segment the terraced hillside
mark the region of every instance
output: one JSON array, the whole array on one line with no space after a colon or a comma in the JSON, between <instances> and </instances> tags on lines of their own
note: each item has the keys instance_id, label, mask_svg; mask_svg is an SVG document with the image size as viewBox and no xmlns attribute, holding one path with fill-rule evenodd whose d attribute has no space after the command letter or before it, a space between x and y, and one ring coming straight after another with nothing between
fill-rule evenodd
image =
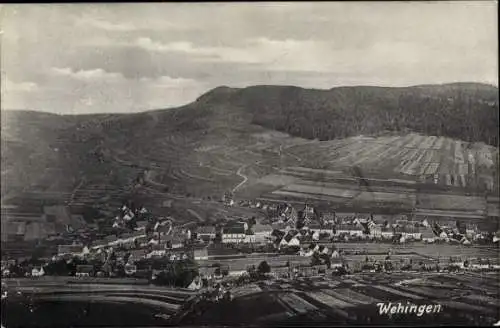
<instances>
[{"instance_id":1,"label":"terraced hillside","mask_svg":"<svg viewBox=\"0 0 500 328\"><path fill-rule=\"evenodd\" d=\"M218 199L227 191L234 191L237 197L258 197L270 192L296 193L305 187L295 185L276 191L291 183L277 182L270 177L291 181L306 170L325 169L356 179L360 176L386 180L406 180L470 192L484 191L497 192L498 153L496 137L498 133L498 106L497 87L471 84L454 84L445 86L425 86L406 88L377 88L357 87L326 90L309 90L292 87L260 86L241 89L216 88L185 107L125 115L100 115L66 116L29 112L2 112L2 200L17 196L19 204L34 198L49 202L66 202L75 206L119 203L122 199L139 194L159 194ZM357 199L384 203L388 196L381 189L374 199L370 195L359 194ZM406 207L418 201L402 195ZM327 197L343 198L332 190ZM307 186L310 194L320 194L311 186ZM319 174L317 179L324 180L326 176ZM422 111L414 110L420 103ZM479 141L491 142L491 147ZM426 136L418 133L435 133Z\"/></svg>"}]
</instances>

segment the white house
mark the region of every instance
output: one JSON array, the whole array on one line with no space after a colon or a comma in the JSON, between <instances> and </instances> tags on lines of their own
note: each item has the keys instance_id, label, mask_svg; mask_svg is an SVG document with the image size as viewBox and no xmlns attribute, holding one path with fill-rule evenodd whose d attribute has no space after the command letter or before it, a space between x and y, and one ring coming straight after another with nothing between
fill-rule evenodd
<instances>
[{"instance_id":1,"label":"white house","mask_svg":"<svg viewBox=\"0 0 500 328\"><path fill-rule=\"evenodd\" d=\"M240 226L224 227L222 231L222 243L240 243L244 242L246 236L245 229L243 225Z\"/></svg>"},{"instance_id":2,"label":"white house","mask_svg":"<svg viewBox=\"0 0 500 328\"><path fill-rule=\"evenodd\" d=\"M256 236L254 232L252 231L247 231L245 235L245 237L243 241L245 243L255 243L256 241Z\"/></svg>"},{"instance_id":3,"label":"white house","mask_svg":"<svg viewBox=\"0 0 500 328\"><path fill-rule=\"evenodd\" d=\"M312 249L306 248L308 249L301 249L299 255L305 257L310 257L314 254L314 250Z\"/></svg>"},{"instance_id":4,"label":"white house","mask_svg":"<svg viewBox=\"0 0 500 328\"><path fill-rule=\"evenodd\" d=\"M216 228L213 226L201 226L196 229L196 231L197 237L204 240L213 240L216 236Z\"/></svg>"},{"instance_id":5,"label":"white house","mask_svg":"<svg viewBox=\"0 0 500 328\"><path fill-rule=\"evenodd\" d=\"M203 248L201 249L195 249L194 252L194 259L198 261L199 260L208 260L208 252L207 248Z\"/></svg>"},{"instance_id":6,"label":"white house","mask_svg":"<svg viewBox=\"0 0 500 328\"><path fill-rule=\"evenodd\" d=\"M41 269L33 268L31 274L34 277L40 277L44 275L45 273L43 267L39 268Z\"/></svg>"},{"instance_id":7,"label":"white house","mask_svg":"<svg viewBox=\"0 0 500 328\"><path fill-rule=\"evenodd\" d=\"M382 227L381 230L381 237L384 239L392 239L394 236L394 232L392 228L388 228Z\"/></svg>"},{"instance_id":8,"label":"white house","mask_svg":"<svg viewBox=\"0 0 500 328\"><path fill-rule=\"evenodd\" d=\"M376 239L382 238L382 227L379 225L373 225L370 229L370 236L373 238L378 238Z\"/></svg>"},{"instance_id":9,"label":"white house","mask_svg":"<svg viewBox=\"0 0 500 328\"><path fill-rule=\"evenodd\" d=\"M338 236L345 234L351 236L358 236L358 237L363 235L363 229L361 226L357 225L339 225L337 226L335 235Z\"/></svg>"},{"instance_id":10,"label":"white house","mask_svg":"<svg viewBox=\"0 0 500 328\"><path fill-rule=\"evenodd\" d=\"M281 247L287 247L300 246L300 241L297 236L293 236L289 234L288 234L284 236L279 245Z\"/></svg>"}]
</instances>

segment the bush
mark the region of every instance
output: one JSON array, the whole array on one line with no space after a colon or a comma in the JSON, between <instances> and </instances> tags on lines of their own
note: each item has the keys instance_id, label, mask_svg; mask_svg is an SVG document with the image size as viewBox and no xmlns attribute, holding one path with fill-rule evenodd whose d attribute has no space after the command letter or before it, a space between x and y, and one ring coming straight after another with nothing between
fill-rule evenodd
<instances>
[{"instance_id":1,"label":"bush","mask_svg":"<svg viewBox=\"0 0 500 328\"><path fill-rule=\"evenodd\" d=\"M258 273L262 275L266 274L271 272L271 268L267 262L266 261L262 261L259 265L257 269Z\"/></svg>"}]
</instances>

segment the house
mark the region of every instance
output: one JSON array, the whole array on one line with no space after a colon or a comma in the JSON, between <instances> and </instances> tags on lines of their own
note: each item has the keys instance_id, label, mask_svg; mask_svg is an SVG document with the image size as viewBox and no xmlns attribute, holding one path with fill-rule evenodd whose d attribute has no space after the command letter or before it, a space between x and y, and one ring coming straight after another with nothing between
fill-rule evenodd
<instances>
[{"instance_id":1,"label":"house","mask_svg":"<svg viewBox=\"0 0 500 328\"><path fill-rule=\"evenodd\" d=\"M467 225L466 228L465 234L467 238L472 239L474 238L477 233L477 226L473 225Z\"/></svg>"},{"instance_id":2,"label":"house","mask_svg":"<svg viewBox=\"0 0 500 328\"><path fill-rule=\"evenodd\" d=\"M298 217L298 213L291 205L287 204L284 208L279 214L280 216L288 221L296 222L296 221Z\"/></svg>"},{"instance_id":3,"label":"house","mask_svg":"<svg viewBox=\"0 0 500 328\"><path fill-rule=\"evenodd\" d=\"M198 261L199 260L208 260L208 250L205 246L204 248L196 249L193 251L193 255L194 259Z\"/></svg>"},{"instance_id":4,"label":"house","mask_svg":"<svg viewBox=\"0 0 500 328\"><path fill-rule=\"evenodd\" d=\"M335 236L346 235L355 237L356 236L361 237L364 233L363 227L359 224L360 225L345 225L341 224L336 227L336 231Z\"/></svg>"},{"instance_id":5,"label":"house","mask_svg":"<svg viewBox=\"0 0 500 328\"><path fill-rule=\"evenodd\" d=\"M301 249L299 253L299 255L305 257L309 257L313 256L314 252L314 248L313 247L312 249L310 244L309 247Z\"/></svg>"},{"instance_id":6,"label":"house","mask_svg":"<svg viewBox=\"0 0 500 328\"><path fill-rule=\"evenodd\" d=\"M198 237L199 238L205 240L205 239L212 240L215 238L216 234L216 228L213 226L199 226L195 231Z\"/></svg>"},{"instance_id":7,"label":"house","mask_svg":"<svg viewBox=\"0 0 500 328\"><path fill-rule=\"evenodd\" d=\"M427 227L421 230L421 240L426 243L434 243L436 239L436 236L430 227Z\"/></svg>"},{"instance_id":8,"label":"house","mask_svg":"<svg viewBox=\"0 0 500 328\"><path fill-rule=\"evenodd\" d=\"M333 255L330 261L330 268L333 269L339 268L343 267L343 262L341 258L339 257L333 257Z\"/></svg>"},{"instance_id":9,"label":"house","mask_svg":"<svg viewBox=\"0 0 500 328\"><path fill-rule=\"evenodd\" d=\"M372 225L369 230L370 234L369 235L373 238L379 239L382 238L382 226L377 224L373 225Z\"/></svg>"},{"instance_id":10,"label":"house","mask_svg":"<svg viewBox=\"0 0 500 328\"><path fill-rule=\"evenodd\" d=\"M335 225L330 223L326 223L322 225L321 224L320 231L319 229L320 234L327 234L331 236L333 236L334 232L334 229Z\"/></svg>"},{"instance_id":11,"label":"house","mask_svg":"<svg viewBox=\"0 0 500 328\"><path fill-rule=\"evenodd\" d=\"M251 230L253 229L250 229L246 231L244 240L242 241L245 243L254 243L256 242L256 238L255 233Z\"/></svg>"},{"instance_id":12,"label":"house","mask_svg":"<svg viewBox=\"0 0 500 328\"><path fill-rule=\"evenodd\" d=\"M74 274L78 277L88 277L92 275L93 275L94 267L93 265L77 265L76 270L76 274Z\"/></svg>"},{"instance_id":13,"label":"house","mask_svg":"<svg viewBox=\"0 0 500 328\"><path fill-rule=\"evenodd\" d=\"M202 281L201 277L198 276L197 278L196 276L187 288L193 290L197 290L201 289L203 284Z\"/></svg>"},{"instance_id":14,"label":"house","mask_svg":"<svg viewBox=\"0 0 500 328\"><path fill-rule=\"evenodd\" d=\"M182 248L184 245L184 238L181 237L183 236L173 235L168 235L161 239L161 243L164 244L166 244L166 247L169 248L173 249Z\"/></svg>"},{"instance_id":15,"label":"house","mask_svg":"<svg viewBox=\"0 0 500 328\"><path fill-rule=\"evenodd\" d=\"M384 239L391 239L395 236L394 231L392 228L382 227L381 230L381 237Z\"/></svg>"},{"instance_id":16,"label":"house","mask_svg":"<svg viewBox=\"0 0 500 328\"><path fill-rule=\"evenodd\" d=\"M319 252L321 254L328 254L329 250L328 247L327 247L323 245L319 245L317 252Z\"/></svg>"},{"instance_id":17,"label":"house","mask_svg":"<svg viewBox=\"0 0 500 328\"><path fill-rule=\"evenodd\" d=\"M336 219L336 215L335 212L323 212L321 216L322 221L326 223L334 224Z\"/></svg>"},{"instance_id":18,"label":"house","mask_svg":"<svg viewBox=\"0 0 500 328\"><path fill-rule=\"evenodd\" d=\"M297 272L300 276L308 277L311 276L315 276L321 273L322 272L326 272L328 266L324 265L317 265L315 266L299 266L295 268Z\"/></svg>"},{"instance_id":19,"label":"house","mask_svg":"<svg viewBox=\"0 0 500 328\"><path fill-rule=\"evenodd\" d=\"M298 235L294 236L291 234L286 234L280 242L279 246L282 247L289 247L300 246L300 241L297 236Z\"/></svg>"},{"instance_id":20,"label":"house","mask_svg":"<svg viewBox=\"0 0 500 328\"><path fill-rule=\"evenodd\" d=\"M291 274L291 268L289 267L283 266L285 267L272 267L271 270L270 275L274 277L275 278L289 278Z\"/></svg>"},{"instance_id":21,"label":"house","mask_svg":"<svg viewBox=\"0 0 500 328\"><path fill-rule=\"evenodd\" d=\"M411 240L421 240L423 235L419 232L419 228L415 227L411 225L406 225L406 226L394 228L394 233L397 234L401 234L402 238L406 239L406 240L410 239Z\"/></svg>"},{"instance_id":22,"label":"house","mask_svg":"<svg viewBox=\"0 0 500 328\"><path fill-rule=\"evenodd\" d=\"M234 226L224 227L222 230L222 243L240 243L244 241L246 236L246 231L244 226L242 225L236 225L238 226Z\"/></svg>"},{"instance_id":23,"label":"house","mask_svg":"<svg viewBox=\"0 0 500 328\"><path fill-rule=\"evenodd\" d=\"M43 267L39 268L41 269L33 268L31 274L34 277L40 277L44 275L45 273Z\"/></svg>"},{"instance_id":24,"label":"house","mask_svg":"<svg viewBox=\"0 0 500 328\"><path fill-rule=\"evenodd\" d=\"M480 270L489 269L491 266L491 261L488 259L484 259L478 258L480 259L475 259L471 260L471 268L473 269Z\"/></svg>"},{"instance_id":25,"label":"house","mask_svg":"<svg viewBox=\"0 0 500 328\"><path fill-rule=\"evenodd\" d=\"M303 213L304 219L309 220L310 220L314 219L315 215L315 212L313 207L309 205L306 204L303 210Z\"/></svg>"},{"instance_id":26,"label":"house","mask_svg":"<svg viewBox=\"0 0 500 328\"><path fill-rule=\"evenodd\" d=\"M286 234L287 233L281 230L273 230L271 234L271 238L275 241L282 240L283 238Z\"/></svg>"}]
</instances>

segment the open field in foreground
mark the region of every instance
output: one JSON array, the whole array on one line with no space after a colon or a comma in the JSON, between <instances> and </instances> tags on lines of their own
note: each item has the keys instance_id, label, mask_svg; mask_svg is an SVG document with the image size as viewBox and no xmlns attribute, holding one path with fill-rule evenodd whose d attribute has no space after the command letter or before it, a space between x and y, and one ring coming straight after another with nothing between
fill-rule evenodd
<instances>
[{"instance_id":1,"label":"open field in foreground","mask_svg":"<svg viewBox=\"0 0 500 328\"><path fill-rule=\"evenodd\" d=\"M244 287L233 288L235 298L229 303L214 306L200 316L192 315L180 324L205 324L217 317L220 323L229 325L238 323L242 324L291 325L300 323L325 326L355 324L414 324L429 325L434 324L448 325L481 324L490 325L497 321L498 312L500 308L497 291L500 286L498 280L491 274L466 273L462 274L416 273L372 273L352 275L343 277L321 277L301 278L294 280L279 279L271 282L258 283L260 290L256 288L242 293L238 291ZM377 304L381 302L421 305L436 305L437 311L418 315L415 311L404 314L387 315L379 312Z\"/></svg>"}]
</instances>

